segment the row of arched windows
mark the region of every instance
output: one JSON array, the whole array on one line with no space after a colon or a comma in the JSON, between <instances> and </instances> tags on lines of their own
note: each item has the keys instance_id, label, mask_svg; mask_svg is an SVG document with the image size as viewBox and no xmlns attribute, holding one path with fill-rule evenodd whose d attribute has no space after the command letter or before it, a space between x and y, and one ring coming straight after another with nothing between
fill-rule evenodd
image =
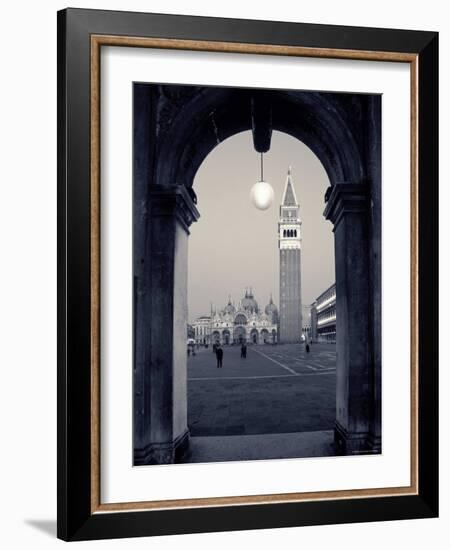
<instances>
[{"instance_id":1,"label":"row of arched windows","mask_svg":"<svg viewBox=\"0 0 450 550\"><path fill-rule=\"evenodd\" d=\"M289 237L297 237L297 230L285 230L287 229L283 230L283 236L284 238Z\"/></svg>"}]
</instances>

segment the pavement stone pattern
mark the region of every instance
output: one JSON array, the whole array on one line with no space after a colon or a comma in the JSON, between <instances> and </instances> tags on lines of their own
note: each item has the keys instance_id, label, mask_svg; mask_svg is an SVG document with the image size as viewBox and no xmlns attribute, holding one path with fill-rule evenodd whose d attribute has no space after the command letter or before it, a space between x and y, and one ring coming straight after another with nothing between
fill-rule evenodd
<instances>
[{"instance_id":1,"label":"pavement stone pattern","mask_svg":"<svg viewBox=\"0 0 450 550\"><path fill-rule=\"evenodd\" d=\"M333 429L335 420L336 362L335 346L330 344L312 344L310 354L306 353L304 344L248 346L246 359L240 358L240 346L224 346L223 369L217 369L215 356L211 348L201 349L195 355L188 358L188 425L192 436L220 436L309 432Z\"/></svg>"}]
</instances>

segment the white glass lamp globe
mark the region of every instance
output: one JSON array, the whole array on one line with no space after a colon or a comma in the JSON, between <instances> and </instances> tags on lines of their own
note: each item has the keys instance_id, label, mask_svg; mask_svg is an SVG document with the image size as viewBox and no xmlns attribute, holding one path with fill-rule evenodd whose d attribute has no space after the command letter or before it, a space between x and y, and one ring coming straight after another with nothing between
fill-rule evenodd
<instances>
[{"instance_id":1,"label":"white glass lamp globe","mask_svg":"<svg viewBox=\"0 0 450 550\"><path fill-rule=\"evenodd\" d=\"M261 210L267 210L271 205L273 201L274 197L274 192L272 186L268 183L264 181L259 181L252 186L250 194L251 200L255 207Z\"/></svg>"}]
</instances>

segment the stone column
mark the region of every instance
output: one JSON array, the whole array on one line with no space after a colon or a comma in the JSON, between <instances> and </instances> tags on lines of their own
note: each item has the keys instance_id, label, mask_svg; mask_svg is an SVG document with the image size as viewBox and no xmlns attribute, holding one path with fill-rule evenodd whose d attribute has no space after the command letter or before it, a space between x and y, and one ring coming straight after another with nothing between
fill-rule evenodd
<instances>
[{"instance_id":1,"label":"stone column","mask_svg":"<svg viewBox=\"0 0 450 550\"><path fill-rule=\"evenodd\" d=\"M334 224L336 277L337 369L335 442L338 452L345 454L357 454L369 451L369 431L372 411L373 381L373 347L371 326L372 308L370 297L370 284L371 279L369 257L370 246L369 233L368 189L365 185L344 183L334 185L329 196L324 216Z\"/></svg>"},{"instance_id":2,"label":"stone column","mask_svg":"<svg viewBox=\"0 0 450 550\"><path fill-rule=\"evenodd\" d=\"M146 246L146 257L149 265L146 285L142 285L147 305L145 320L149 350L144 364L140 368L145 372L143 390L148 405L142 422L146 425L145 438L134 452L135 464L162 464L176 462L187 452L189 441L187 422L187 363L186 350L187 328L187 261L189 226L200 217L192 200L184 186L156 186L149 191L149 228Z\"/></svg>"}]
</instances>

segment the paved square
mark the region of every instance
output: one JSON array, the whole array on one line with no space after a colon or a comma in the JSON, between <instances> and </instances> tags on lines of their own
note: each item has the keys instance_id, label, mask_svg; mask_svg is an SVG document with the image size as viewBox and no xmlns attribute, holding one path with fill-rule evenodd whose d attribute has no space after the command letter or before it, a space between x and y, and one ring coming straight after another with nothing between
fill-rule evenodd
<instances>
[{"instance_id":1,"label":"paved square","mask_svg":"<svg viewBox=\"0 0 450 550\"><path fill-rule=\"evenodd\" d=\"M224 347L223 369L216 368L216 358L211 348L199 350L194 357L188 358L188 423L192 436L243 435L328 430L333 430L335 417L335 371L336 357L335 346L328 344L313 344L308 355L305 350L305 345L248 346L246 359L240 358L240 346Z\"/></svg>"}]
</instances>

